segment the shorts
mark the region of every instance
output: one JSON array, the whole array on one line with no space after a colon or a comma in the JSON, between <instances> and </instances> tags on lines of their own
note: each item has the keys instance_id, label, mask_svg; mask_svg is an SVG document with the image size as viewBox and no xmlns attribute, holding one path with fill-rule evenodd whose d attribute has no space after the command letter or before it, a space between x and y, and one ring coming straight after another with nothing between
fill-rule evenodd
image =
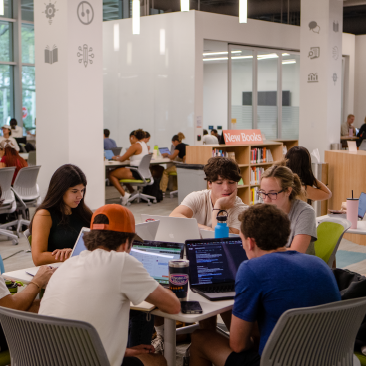
<instances>
[{"instance_id":1,"label":"shorts","mask_svg":"<svg viewBox=\"0 0 366 366\"><path fill-rule=\"evenodd\" d=\"M141 360L135 357L125 357L123 360L122 365L120 366L144 366Z\"/></svg>"},{"instance_id":2,"label":"shorts","mask_svg":"<svg viewBox=\"0 0 366 366\"><path fill-rule=\"evenodd\" d=\"M134 179L137 180L142 180L142 179L139 173L135 170L130 170L132 174Z\"/></svg>"},{"instance_id":3,"label":"shorts","mask_svg":"<svg viewBox=\"0 0 366 366\"><path fill-rule=\"evenodd\" d=\"M260 358L259 353L253 350L247 350L249 351L245 351L238 353L232 352L227 359L225 363L225 366L260 366Z\"/></svg>"}]
</instances>

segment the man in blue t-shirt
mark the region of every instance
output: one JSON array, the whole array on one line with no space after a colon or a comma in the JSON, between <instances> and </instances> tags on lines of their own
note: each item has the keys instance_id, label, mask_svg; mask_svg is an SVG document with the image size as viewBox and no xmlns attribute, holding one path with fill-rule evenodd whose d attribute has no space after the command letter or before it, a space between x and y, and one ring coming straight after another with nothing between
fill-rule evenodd
<instances>
[{"instance_id":1,"label":"man in blue t-shirt","mask_svg":"<svg viewBox=\"0 0 366 366\"><path fill-rule=\"evenodd\" d=\"M213 331L207 330L199 330L192 334L190 366L201 366L214 364L216 366L260 366L260 356L271 333L281 315L289 309L315 306L341 300L340 294L333 274L324 261L319 258L297 252L285 247L290 233L290 222L287 215L273 205L263 204L257 204L244 211L239 217L241 224L241 230L240 234L244 249L249 259L240 265L236 278L235 288L236 292L230 329L230 340Z\"/></svg>"},{"instance_id":2,"label":"man in blue t-shirt","mask_svg":"<svg viewBox=\"0 0 366 366\"><path fill-rule=\"evenodd\" d=\"M108 129L104 129L104 150L111 150L112 148L117 147L116 142L112 139L109 138L110 134L110 131Z\"/></svg>"}]
</instances>

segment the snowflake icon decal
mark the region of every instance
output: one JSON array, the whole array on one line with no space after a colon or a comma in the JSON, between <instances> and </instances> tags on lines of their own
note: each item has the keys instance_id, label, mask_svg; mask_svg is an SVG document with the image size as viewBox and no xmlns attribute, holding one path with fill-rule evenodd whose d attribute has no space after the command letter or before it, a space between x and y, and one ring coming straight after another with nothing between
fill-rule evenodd
<instances>
[{"instance_id":1,"label":"snowflake icon decal","mask_svg":"<svg viewBox=\"0 0 366 366\"><path fill-rule=\"evenodd\" d=\"M45 4L46 6L45 11L42 13L45 13L47 19L48 17L49 21L50 26L51 25L53 20L52 18L54 18L56 13L59 10L55 8L56 1L55 3L51 3L51 1L49 4Z\"/></svg>"}]
</instances>

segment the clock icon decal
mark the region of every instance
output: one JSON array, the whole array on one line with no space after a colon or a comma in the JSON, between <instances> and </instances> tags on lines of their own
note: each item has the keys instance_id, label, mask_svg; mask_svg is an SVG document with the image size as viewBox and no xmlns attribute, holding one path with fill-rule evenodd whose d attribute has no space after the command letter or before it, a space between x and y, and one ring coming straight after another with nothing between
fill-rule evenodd
<instances>
[{"instance_id":1,"label":"clock icon decal","mask_svg":"<svg viewBox=\"0 0 366 366\"><path fill-rule=\"evenodd\" d=\"M81 1L78 6L77 11L78 18L82 24L87 25L91 24L94 18L94 12L93 8L90 3L86 1Z\"/></svg>"}]
</instances>

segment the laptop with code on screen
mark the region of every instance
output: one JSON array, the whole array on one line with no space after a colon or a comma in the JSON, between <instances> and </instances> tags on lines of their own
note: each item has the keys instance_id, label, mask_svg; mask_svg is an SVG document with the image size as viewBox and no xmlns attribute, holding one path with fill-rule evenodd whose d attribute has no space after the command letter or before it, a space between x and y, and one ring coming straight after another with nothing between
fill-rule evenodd
<instances>
[{"instance_id":1,"label":"laptop with code on screen","mask_svg":"<svg viewBox=\"0 0 366 366\"><path fill-rule=\"evenodd\" d=\"M224 238L220 239L186 240L186 254L189 261L189 279L191 291L198 293L209 300L214 301L233 299L235 295L235 280L238 269L241 263L248 259L245 251L242 246L242 242L240 238Z\"/></svg>"}]
</instances>

